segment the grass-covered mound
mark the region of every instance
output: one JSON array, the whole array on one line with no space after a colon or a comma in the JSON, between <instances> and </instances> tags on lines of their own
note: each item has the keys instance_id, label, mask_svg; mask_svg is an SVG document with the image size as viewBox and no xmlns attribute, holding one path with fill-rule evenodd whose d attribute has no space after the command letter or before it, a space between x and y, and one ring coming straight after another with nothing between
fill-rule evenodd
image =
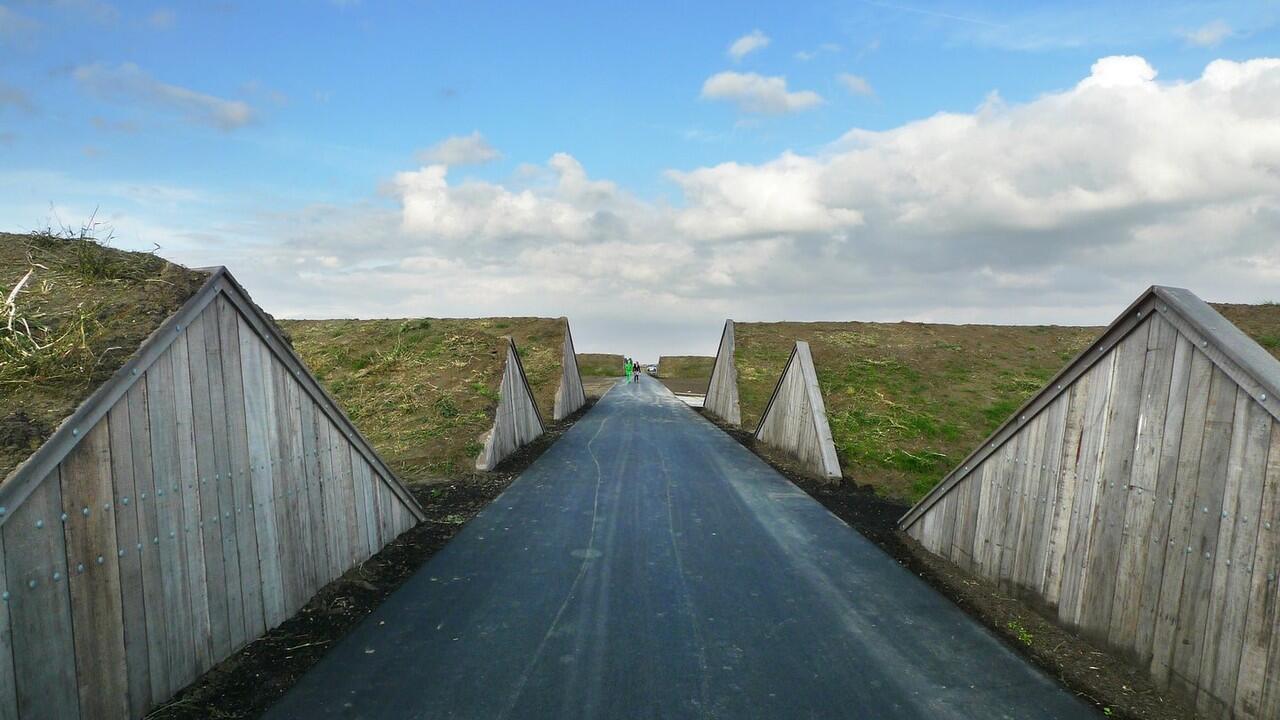
<instances>
[{"instance_id":1,"label":"grass-covered mound","mask_svg":"<svg viewBox=\"0 0 1280 720\"><path fill-rule=\"evenodd\" d=\"M582 378L594 377L598 378L607 377L622 377L625 373L625 359L622 355L593 353L578 353L576 357Z\"/></svg>"},{"instance_id":2,"label":"grass-covered mound","mask_svg":"<svg viewBox=\"0 0 1280 720\"><path fill-rule=\"evenodd\" d=\"M754 430L796 340L809 341L843 475L895 500L914 503L1056 373L1102 333L1099 327L953 325L910 323L847 323L735 323L736 356L743 427ZM1280 358L1280 305L1214 305L1217 310Z\"/></svg>"},{"instance_id":3,"label":"grass-covered mound","mask_svg":"<svg viewBox=\"0 0 1280 720\"><path fill-rule=\"evenodd\" d=\"M117 250L86 238L67 239L48 234L0 234L0 480L8 476L17 465L39 447L75 408L129 359L150 334L193 295L207 279L207 275L178 266L152 254Z\"/></svg>"},{"instance_id":4,"label":"grass-covered mound","mask_svg":"<svg viewBox=\"0 0 1280 720\"><path fill-rule=\"evenodd\" d=\"M706 392L715 361L715 357L699 356L661 356L658 363L656 377L674 392L700 394Z\"/></svg>"},{"instance_id":5,"label":"grass-covered mound","mask_svg":"<svg viewBox=\"0 0 1280 720\"><path fill-rule=\"evenodd\" d=\"M492 425L505 356L503 336L514 337L536 402L546 423L551 421L561 373L564 321L550 318L420 319L400 320L294 320L280 323L291 336L295 348L389 465L406 482L454 477L474 471L475 458L481 449L480 436Z\"/></svg>"}]
</instances>

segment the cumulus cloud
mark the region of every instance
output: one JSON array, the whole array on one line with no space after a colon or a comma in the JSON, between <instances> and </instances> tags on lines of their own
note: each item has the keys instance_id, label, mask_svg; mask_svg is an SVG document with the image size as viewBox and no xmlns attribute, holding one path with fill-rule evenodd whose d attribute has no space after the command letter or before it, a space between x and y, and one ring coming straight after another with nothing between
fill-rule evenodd
<instances>
[{"instance_id":1,"label":"cumulus cloud","mask_svg":"<svg viewBox=\"0 0 1280 720\"><path fill-rule=\"evenodd\" d=\"M747 55L758 50L762 49L770 44L771 39L757 28L750 33L738 38L729 46L727 53L735 62L740 61Z\"/></svg>"},{"instance_id":2,"label":"cumulus cloud","mask_svg":"<svg viewBox=\"0 0 1280 720\"><path fill-rule=\"evenodd\" d=\"M870 96L875 94L869 82L863 77L849 73L842 73L837 76L837 81L851 94L863 96Z\"/></svg>"},{"instance_id":3,"label":"cumulus cloud","mask_svg":"<svg viewBox=\"0 0 1280 720\"><path fill-rule=\"evenodd\" d=\"M1200 47L1215 47L1233 34L1231 27L1224 21L1220 19L1210 22L1194 30L1181 33L1189 45Z\"/></svg>"},{"instance_id":4,"label":"cumulus cloud","mask_svg":"<svg viewBox=\"0 0 1280 720\"><path fill-rule=\"evenodd\" d=\"M161 8L152 12L146 19L146 24L153 29L160 30L168 30L173 28L176 23L177 18L176 14L173 10L166 8Z\"/></svg>"},{"instance_id":5,"label":"cumulus cloud","mask_svg":"<svg viewBox=\"0 0 1280 720\"><path fill-rule=\"evenodd\" d=\"M254 121L255 114L251 106L242 101L224 99L156 80L133 63L123 63L116 66L97 63L76 67L72 73L73 78L86 91L106 101L123 104L143 103L161 110L175 113L194 123L211 126L226 131L243 127Z\"/></svg>"},{"instance_id":6,"label":"cumulus cloud","mask_svg":"<svg viewBox=\"0 0 1280 720\"><path fill-rule=\"evenodd\" d=\"M501 157L501 153L486 141L479 131L474 131L468 135L452 136L418 153L418 158L422 163L430 165L461 166L487 163Z\"/></svg>"},{"instance_id":7,"label":"cumulus cloud","mask_svg":"<svg viewBox=\"0 0 1280 720\"><path fill-rule=\"evenodd\" d=\"M565 314L573 318L579 349L629 352L713 352L722 318L1104 323L1151 283L1182 285L1211 300L1258 301L1280 297L1280 123L1280 59L1212 62L1192 81L1163 82L1141 57L1100 59L1079 83L1022 104L992 96L972 112L941 113L885 130L852 129L814 153L787 152L761 163L732 162L668 172L672 201L649 200L591 174L574 158L563 153L502 183L455 179L442 163L398 173L387 186L395 206L316 207L259 219L254 228L215 228L221 239L248 236L230 246L178 251L177 258L195 265L224 262L238 272L263 305L286 316L356 316ZM7 188L0 173L0 209ZM25 176L10 187L30 187Z\"/></svg>"},{"instance_id":8,"label":"cumulus cloud","mask_svg":"<svg viewBox=\"0 0 1280 720\"><path fill-rule=\"evenodd\" d=\"M813 108L823 103L823 98L814 91L789 91L785 77L779 76L764 76L754 73L742 73L727 71L714 74L705 81L700 96L705 99L730 101L746 112L770 114L782 114Z\"/></svg>"}]
</instances>

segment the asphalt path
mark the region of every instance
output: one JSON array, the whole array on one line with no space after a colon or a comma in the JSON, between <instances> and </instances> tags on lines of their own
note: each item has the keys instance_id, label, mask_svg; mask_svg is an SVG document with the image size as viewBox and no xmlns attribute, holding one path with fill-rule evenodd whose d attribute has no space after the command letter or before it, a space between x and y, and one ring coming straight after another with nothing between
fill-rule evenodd
<instances>
[{"instance_id":1,"label":"asphalt path","mask_svg":"<svg viewBox=\"0 0 1280 720\"><path fill-rule=\"evenodd\" d=\"M501 495L325 657L265 716L272 718L604 718L1083 718L1098 714L1026 661L955 606L650 378L616 386Z\"/></svg>"}]
</instances>

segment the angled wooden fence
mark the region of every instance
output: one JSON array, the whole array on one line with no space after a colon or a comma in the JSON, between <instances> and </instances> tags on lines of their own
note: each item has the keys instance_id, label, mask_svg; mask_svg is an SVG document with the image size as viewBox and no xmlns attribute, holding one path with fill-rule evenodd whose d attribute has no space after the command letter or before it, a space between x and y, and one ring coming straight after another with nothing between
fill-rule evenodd
<instances>
[{"instance_id":1,"label":"angled wooden fence","mask_svg":"<svg viewBox=\"0 0 1280 720\"><path fill-rule=\"evenodd\" d=\"M1181 289L1154 287L1142 295L1102 336L1006 422L901 521L901 526L928 550L1049 606L1061 623L1131 658L1160 682L1188 693L1207 718L1280 718L1280 441L1280 363L1192 293Z\"/></svg>"},{"instance_id":2,"label":"angled wooden fence","mask_svg":"<svg viewBox=\"0 0 1280 720\"><path fill-rule=\"evenodd\" d=\"M506 358L498 392L499 397L492 427L484 434L481 450L476 460L476 469L482 471L492 470L504 459L545 432L545 425L528 382L518 350L513 339L506 337Z\"/></svg>"},{"instance_id":3,"label":"angled wooden fence","mask_svg":"<svg viewBox=\"0 0 1280 720\"><path fill-rule=\"evenodd\" d=\"M202 289L149 338L130 361L76 410L46 443L0 485L0 718L84 718L88 720L140 717L230 654L291 616L320 588L423 518L420 508L229 273L219 267Z\"/></svg>"},{"instance_id":4,"label":"angled wooden fence","mask_svg":"<svg viewBox=\"0 0 1280 720\"><path fill-rule=\"evenodd\" d=\"M726 422L736 425L741 425L741 414L739 400L735 359L735 341L734 322L726 319L704 401L704 407Z\"/></svg>"},{"instance_id":5,"label":"angled wooden fence","mask_svg":"<svg viewBox=\"0 0 1280 720\"><path fill-rule=\"evenodd\" d=\"M763 413L755 433L756 440L785 452L795 458L807 471L824 480L840 480L841 472L808 342L796 341L791 354Z\"/></svg>"},{"instance_id":6,"label":"angled wooden fence","mask_svg":"<svg viewBox=\"0 0 1280 720\"><path fill-rule=\"evenodd\" d=\"M562 348L562 372L553 407L553 419L558 421L568 417L585 405L587 400L578 364L569 322L567 318L561 318L564 325L564 338Z\"/></svg>"}]
</instances>

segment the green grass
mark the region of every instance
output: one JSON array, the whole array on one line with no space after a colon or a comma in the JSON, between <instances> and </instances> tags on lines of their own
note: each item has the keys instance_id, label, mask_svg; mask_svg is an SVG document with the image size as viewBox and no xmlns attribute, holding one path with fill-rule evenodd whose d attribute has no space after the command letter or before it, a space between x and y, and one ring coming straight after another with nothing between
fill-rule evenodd
<instances>
[{"instance_id":1,"label":"green grass","mask_svg":"<svg viewBox=\"0 0 1280 720\"><path fill-rule=\"evenodd\" d=\"M552 318L424 319L403 320L376 320L282 321L300 355L332 393L396 473L408 481L456 477L474 472L474 460L481 450L480 437L492 424L505 355L503 336L513 336L541 414L549 422L560 377L563 322Z\"/></svg>"},{"instance_id":2,"label":"green grass","mask_svg":"<svg viewBox=\"0 0 1280 720\"><path fill-rule=\"evenodd\" d=\"M591 353L577 353L576 358L578 363L580 375L584 377L621 377L625 372L625 359L622 355Z\"/></svg>"}]
</instances>

